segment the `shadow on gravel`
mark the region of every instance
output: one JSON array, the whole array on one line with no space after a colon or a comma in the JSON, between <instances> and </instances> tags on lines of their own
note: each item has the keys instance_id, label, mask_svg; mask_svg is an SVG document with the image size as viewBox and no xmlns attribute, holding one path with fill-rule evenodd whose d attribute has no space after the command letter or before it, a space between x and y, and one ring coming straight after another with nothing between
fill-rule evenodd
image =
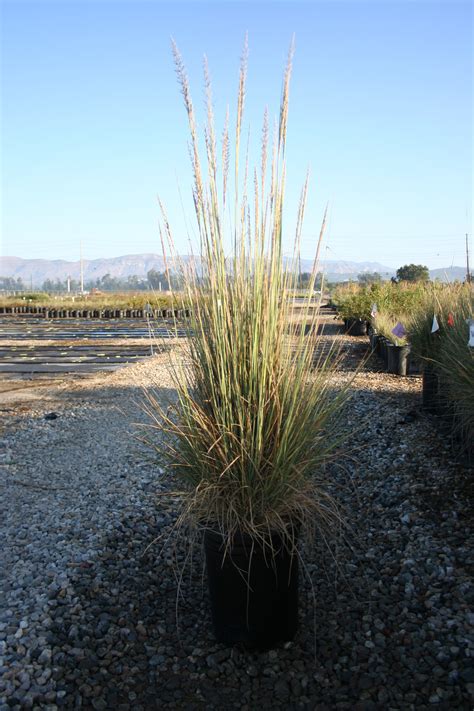
<instances>
[{"instance_id":1,"label":"shadow on gravel","mask_svg":"<svg viewBox=\"0 0 474 711\"><path fill-rule=\"evenodd\" d=\"M249 653L237 648L226 648L213 641L203 567L199 549L193 562L186 566L177 606L177 568L184 563L183 549L165 542L176 516L171 504L148 509L146 515L130 513L106 540L97 556L79 566L71 578L75 593L72 609L65 611L59 599L52 633L60 650L54 657L54 666L62 668L63 682L58 682L68 706L99 709L230 709L245 706L249 709L347 709L415 708L468 709L472 670L459 639L464 638L463 621L470 601L464 600L467 560L463 558L463 528L450 532L450 545L460 544L454 575L446 559L446 536L437 542L433 535L438 527L425 523L417 532L402 518L407 492L404 482L390 481L384 489L375 472L370 486L363 492L360 472L348 486L347 472L333 470L334 492L352 526L328 548L318 540L312 553L304 553L307 574L301 579L300 628L294 643L265 653ZM144 552L159 530L165 539Z\"/></svg>"},{"instance_id":2,"label":"shadow on gravel","mask_svg":"<svg viewBox=\"0 0 474 711\"><path fill-rule=\"evenodd\" d=\"M469 709L469 703L460 685L468 669L450 668L448 663L459 658L459 650L440 658L439 651L448 648L443 637L450 636L449 630L439 632L432 629L432 597L443 593L432 591L426 579L408 599L404 599L405 578L392 548L403 544L403 537L388 536L355 553L339 556L336 570L327 552L309 564L316 602L315 606L308 580L302 583L300 630L292 646L255 655L213 643L207 601L198 563L183 581L178 628L176 624L177 584L168 558L154 550L143 556L143 547L155 526L150 522L128 520L106 546L101 557L76 571L74 585L78 601L71 613L75 624L52 627L62 650L54 659L55 666L62 665L66 680L63 686L68 704L97 709L198 709L265 708L350 709L409 708L412 703L418 708L432 696L440 693L447 703L439 708Z\"/></svg>"}]
</instances>

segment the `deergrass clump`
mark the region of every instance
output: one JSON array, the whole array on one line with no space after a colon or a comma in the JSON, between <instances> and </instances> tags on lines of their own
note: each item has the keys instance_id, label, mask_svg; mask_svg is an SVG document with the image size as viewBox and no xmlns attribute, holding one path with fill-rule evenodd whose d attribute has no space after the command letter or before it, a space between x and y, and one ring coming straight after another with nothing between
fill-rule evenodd
<instances>
[{"instance_id":1,"label":"deergrass clump","mask_svg":"<svg viewBox=\"0 0 474 711\"><path fill-rule=\"evenodd\" d=\"M449 314L463 312L466 307L466 300L469 288L461 284L441 285L432 284L426 286L412 315L410 330L410 341L414 355L424 362L437 360L439 346L446 331L449 327L448 322ZM439 327L438 331L432 333L433 321L435 315Z\"/></svg>"},{"instance_id":2,"label":"deergrass clump","mask_svg":"<svg viewBox=\"0 0 474 711\"><path fill-rule=\"evenodd\" d=\"M468 284L458 284L444 285L431 284L426 286L417 306L413 310L408 330L412 353L419 361L425 370L430 371L437 380L437 407L444 420L452 426L454 437L463 442L465 447L472 450L472 444L474 432L474 350L468 346L469 332L466 320L472 317L474 301L472 287Z\"/></svg>"},{"instance_id":3,"label":"deergrass clump","mask_svg":"<svg viewBox=\"0 0 474 711\"><path fill-rule=\"evenodd\" d=\"M229 543L237 530L267 541L269 531L277 531L289 540L295 523L321 524L335 519L335 506L318 481L322 466L331 458L339 440L339 430L336 415L347 397L347 388L334 393L329 380L334 368L334 353L324 356L313 370L318 317L314 309L313 291L317 273L316 259L301 313L311 327L309 337L291 318L297 284L299 245L307 188L304 183L297 217L293 265L287 265L282 253L286 130L292 55L291 51L284 76L279 122L270 156L266 114L263 125L260 169L253 172L251 196L248 191L249 157L242 163L240 150L245 94L246 66L245 54L240 71L234 146L233 201L229 208L230 143L228 119L224 129L220 162L217 153L209 74L205 66L207 120L205 128L206 169L201 162L194 110L184 66L178 51L174 46L175 61L189 121L191 139L190 152L194 177L194 203L200 243L200 258L192 265L180 265L185 285L183 298L192 304L188 345L184 362L174 362L173 374L178 400L165 409L153 395L149 395L147 408L160 435L155 442L151 435L147 440L161 454L165 455L180 484L183 501L182 520L219 529ZM163 210L164 222L162 241L175 256L171 231Z\"/></svg>"},{"instance_id":4,"label":"deergrass clump","mask_svg":"<svg viewBox=\"0 0 474 711\"><path fill-rule=\"evenodd\" d=\"M474 348L467 346L469 335L467 319L472 317L474 302L472 290L467 285L457 291L455 302L450 304L452 317L451 326L445 322L443 331L440 336L435 359L435 366L438 372L442 391L451 412L454 431L472 452L474 439Z\"/></svg>"}]
</instances>

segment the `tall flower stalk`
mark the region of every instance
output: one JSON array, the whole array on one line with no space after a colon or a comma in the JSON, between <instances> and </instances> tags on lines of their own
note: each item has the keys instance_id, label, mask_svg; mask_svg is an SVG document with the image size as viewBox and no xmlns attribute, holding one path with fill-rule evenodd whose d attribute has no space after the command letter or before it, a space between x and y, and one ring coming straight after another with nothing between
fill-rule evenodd
<instances>
[{"instance_id":1,"label":"tall flower stalk","mask_svg":"<svg viewBox=\"0 0 474 711\"><path fill-rule=\"evenodd\" d=\"M320 484L321 466L331 458L337 443L337 414L348 392L334 393L330 385L333 362L332 354L319 358L315 368L318 318L312 297L319 266L315 257L311 278L299 310L312 335L308 337L293 317L301 232L305 210L308 181L304 182L296 222L293 259L287 262L283 255L283 221L285 186L285 152L293 47L290 51L284 75L278 126L270 149L267 112L264 116L260 168L250 172L248 148L242 159L242 138L248 53L245 45L240 69L235 132L233 185L231 189L229 119L227 114L219 161L209 71L205 63L206 121L204 131L205 161L201 158L196 118L184 64L175 44L172 49L189 123L194 205L201 257L190 264L179 264L169 224L163 209L162 240L184 274L183 302L192 306L185 357L174 365L173 374L177 395L175 404L166 409L150 394L147 406L155 427L166 436L157 438L153 445L168 461L181 484L185 517L224 532L230 541L236 530L263 537L273 530L288 536L289 523L322 522L332 517L333 506ZM233 206L229 207L229 191L233 188Z\"/></svg>"}]
</instances>

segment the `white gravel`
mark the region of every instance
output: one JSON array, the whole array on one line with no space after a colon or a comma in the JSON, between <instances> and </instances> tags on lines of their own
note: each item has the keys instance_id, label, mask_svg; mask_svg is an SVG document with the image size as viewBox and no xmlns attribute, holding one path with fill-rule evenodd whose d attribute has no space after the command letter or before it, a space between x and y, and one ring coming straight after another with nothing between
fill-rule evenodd
<instances>
[{"instance_id":1,"label":"white gravel","mask_svg":"<svg viewBox=\"0 0 474 711\"><path fill-rule=\"evenodd\" d=\"M153 384L169 393L171 385L166 353L122 370L79 381L12 411L11 404L1 412L0 459L2 566L0 625L0 709L172 709L359 709L472 709L474 695L472 471L455 460L433 423L419 412L420 379L385 375L374 360L355 378L355 396L347 415L353 455L347 464L329 470L330 488L350 522L352 533L335 543L332 552L322 546L307 565L316 596L315 608L308 579L301 582L301 629L293 644L261 654L226 649L213 641L206 592L201 583L200 556L183 584L178 627L175 612L177 587L169 546L145 548L157 535L170 533L174 517L173 502L156 496L166 488L159 463L150 461L140 442L131 436L134 423L144 418L140 409L141 387ZM366 339L347 339L352 344L366 344Z\"/></svg>"}]
</instances>

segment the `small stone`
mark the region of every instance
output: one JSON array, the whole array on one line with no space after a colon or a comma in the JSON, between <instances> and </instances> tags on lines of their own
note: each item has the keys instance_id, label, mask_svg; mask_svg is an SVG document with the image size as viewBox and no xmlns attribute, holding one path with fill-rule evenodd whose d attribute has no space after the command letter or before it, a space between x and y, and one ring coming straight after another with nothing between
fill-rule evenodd
<instances>
[{"instance_id":1,"label":"small stone","mask_svg":"<svg viewBox=\"0 0 474 711\"><path fill-rule=\"evenodd\" d=\"M38 658L38 663L42 664L43 665L49 664L51 662L52 654L51 650L49 648L45 648L41 653Z\"/></svg>"},{"instance_id":2,"label":"small stone","mask_svg":"<svg viewBox=\"0 0 474 711\"><path fill-rule=\"evenodd\" d=\"M276 683L274 688L275 694L278 698L286 698L290 695L290 690L287 682L281 679Z\"/></svg>"},{"instance_id":3,"label":"small stone","mask_svg":"<svg viewBox=\"0 0 474 711\"><path fill-rule=\"evenodd\" d=\"M374 685L374 681L370 675L366 674L362 674L359 680L359 684L361 689L368 689L373 687Z\"/></svg>"},{"instance_id":4,"label":"small stone","mask_svg":"<svg viewBox=\"0 0 474 711\"><path fill-rule=\"evenodd\" d=\"M93 708L97 711L105 711L108 707L107 701L102 697L98 697L100 698L93 698L91 703L92 703Z\"/></svg>"},{"instance_id":5,"label":"small stone","mask_svg":"<svg viewBox=\"0 0 474 711\"><path fill-rule=\"evenodd\" d=\"M137 634L141 637L146 637L147 635L147 631L144 625L142 624L137 624L136 626L136 630Z\"/></svg>"}]
</instances>

